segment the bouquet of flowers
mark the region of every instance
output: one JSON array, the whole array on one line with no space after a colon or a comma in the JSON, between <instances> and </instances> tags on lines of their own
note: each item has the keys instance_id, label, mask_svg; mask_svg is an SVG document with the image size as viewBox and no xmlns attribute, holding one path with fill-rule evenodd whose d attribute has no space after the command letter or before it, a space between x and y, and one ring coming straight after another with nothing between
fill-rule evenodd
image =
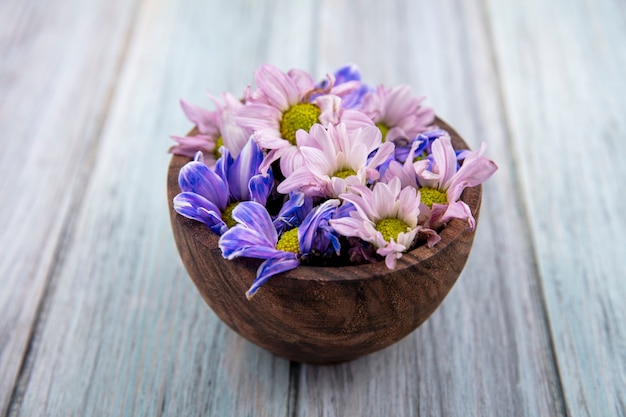
<instances>
[{"instance_id":1,"label":"bouquet of flowers","mask_svg":"<svg viewBox=\"0 0 626 417\"><path fill-rule=\"evenodd\" d=\"M219 237L219 246L225 258L249 257L262 260L253 283L245 295L249 298L272 276L296 268L301 264L331 266L383 261L392 270L403 254L419 245L435 246L440 240L438 232L453 218L463 219L471 230L476 225L468 205L460 200L462 190L485 182L497 169L496 164L484 156L485 144L477 151L455 151L448 133L437 126L434 111L422 105L424 98L413 96L409 86L373 87L362 82L360 72L355 65L346 65L317 83L308 72L293 69L286 73L270 65L264 65L254 72L255 88L247 87L239 97L223 92L220 99L210 95L216 110L210 111L181 100L182 110L196 128L186 137L171 137L177 142L169 152L193 158L179 170L180 192L173 200L176 213L203 223Z\"/></svg>"}]
</instances>

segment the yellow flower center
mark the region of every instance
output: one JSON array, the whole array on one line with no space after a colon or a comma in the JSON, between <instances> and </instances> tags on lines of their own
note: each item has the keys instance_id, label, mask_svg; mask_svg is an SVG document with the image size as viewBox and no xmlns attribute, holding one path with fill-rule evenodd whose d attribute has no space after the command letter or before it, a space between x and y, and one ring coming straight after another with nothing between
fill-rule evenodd
<instances>
[{"instance_id":1,"label":"yellow flower center","mask_svg":"<svg viewBox=\"0 0 626 417\"><path fill-rule=\"evenodd\" d=\"M216 158L220 158L222 155L220 151L218 150L224 145L224 141L222 136L221 135L216 139L215 144L214 154Z\"/></svg>"},{"instance_id":2,"label":"yellow flower center","mask_svg":"<svg viewBox=\"0 0 626 417\"><path fill-rule=\"evenodd\" d=\"M388 133L390 129L388 126L381 122L375 124L378 127L382 134L382 140L384 143L387 133Z\"/></svg>"},{"instance_id":3,"label":"yellow flower center","mask_svg":"<svg viewBox=\"0 0 626 417\"><path fill-rule=\"evenodd\" d=\"M446 192L437 189L425 187L420 189L421 201L426 204L430 209L434 203L436 203L444 205L448 204Z\"/></svg>"},{"instance_id":4,"label":"yellow flower center","mask_svg":"<svg viewBox=\"0 0 626 417\"><path fill-rule=\"evenodd\" d=\"M353 169L347 168L349 169L344 169L336 172L331 176L333 177L337 177L345 179L346 178L357 174Z\"/></svg>"},{"instance_id":5,"label":"yellow flower center","mask_svg":"<svg viewBox=\"0 0 626 417\"><path fill-rule=\"evenodd\" d=\"M296 145L296 133L298 129L303 129L308 132L313 125L313 124L318 123L321 110L316 105L308 103L300 103L291 107L284 112L280 124L280 129L281 137L289 141L292 145Z\"/></svg>"},{"instance_id":6,"label":"yellow flower center","mask_svg":"<svg viewBox=\"0 0 626 417\"><path fill-rule=\"evenodd\" d=\"M237 223L232 217L232 212L235 207L239 204L239 202L235 202L226 206L226 207L222 213L222 220L224 221L228 228L230 228L234 227Z\"/></svg>"},{"instance_id":7,"label":"yellow flower center","mask_svg":"<svg viewBox=\"0 0 626 417\"><path fill-rule=\"evenodd\" d=\"M400 233L407 232L411 230L411 229L407 224L400 220L396 218L386 218L379 221L375 226L376 230L382 233L384 239L388 242L393 238L397 242L398 237Z\"/></svg>"},{"instance_id":8,"label":"yellow flower center","mask_svg":"<svg viewBox=\"0 0 626 417\"><path fill-rule=\"evenodd\" d=\"M298 228L294 228L289 230L281 235L276 245L276 249L286 252L292 252L298 254L300 251L298 236Z\"/></svg>"}]
</instances>

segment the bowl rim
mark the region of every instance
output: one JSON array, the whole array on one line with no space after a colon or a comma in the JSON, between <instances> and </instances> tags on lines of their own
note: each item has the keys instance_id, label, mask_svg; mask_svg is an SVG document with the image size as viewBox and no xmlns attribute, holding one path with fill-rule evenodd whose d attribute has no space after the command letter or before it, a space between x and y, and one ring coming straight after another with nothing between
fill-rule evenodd
<instances>
[{"instance_id":1,"label":"bowl rim","mask_svg":"<svg viewBox=\"0 0 626 417\"><path fill-rule=\"evenodd\" d=\"M384 260L376 262L353 265L329 266L320 266L300 265L296 268L279 274L282 278L306 281L325 281L329 282L363 280L377 279L390 273L401 273L437 255L453 242L465 234L476 232L469 229L465 221L458 219L452 219L443 229L440 233L441 240L431 248L423 244L404 254L397 262L396 268L391 270L386 267ZM168 202L172 227L181 229L209 250L216 250L221 252L218 245L219 236L214 233L201 222L190 219L178 214L173 207L173 197L180 192L178 184L178 173L183 165L192 158L173 154L168 168L167 188ZM468 204L477 224L482 200L482 185L466 188L461 195L460 200ZM449 133L455 150L470 149L468 145L456 131L456 130L436 115L435 124ZM256 268L260 262L244 262L239 258L227 262L240 262L250 268ZM343 274L319 274L323 269L340 269ZM193 134L195 127L188 134Z\"/></svg>"}]
</instances>

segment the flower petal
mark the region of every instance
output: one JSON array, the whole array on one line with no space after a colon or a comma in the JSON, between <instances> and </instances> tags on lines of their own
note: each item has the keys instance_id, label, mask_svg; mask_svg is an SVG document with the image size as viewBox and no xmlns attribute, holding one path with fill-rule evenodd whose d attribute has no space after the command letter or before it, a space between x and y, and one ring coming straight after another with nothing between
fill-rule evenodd
<instances>
[{"instance_id":1,"label":"flower petal","mask_svg":"<svg viewBox=\"0 0 626 417\"><path fill-rule=\"evenodd\" d=\"M260 204L265 205L270 194L272 187L274 183L274 178L271 170L266 174L259 174L252 177L248 183L250 199L252 201L258 202Z\"/></svg>"},{"instance_id":2,"label":"flower petal","mask_svg":"<svg viewBox=\"0 0 626 417\"><path fill-rule=\"evenodd\" d=\"M232 214L233 219L247 228L255 230L261 234L269 241L274 248L278 240L278 237L269 214L264 206L256 202L250 201L242 201L233 209Z\"/></svg>"},{"instance_id":3,"label":"flower petal","mask_svg":"<svg viewBox=\"0 0 626 417\"><path fill-rule=\"evenodd\" d=\"M445 190L444 186L448 181L456 172L457 163L456 160L456 155L449 136L442 136L434 141L431 146L433 156L438 174L439 174L439 183L437 188L441 190Z\"/></svg>"},{"instance_id":4,"label":"flower petal","mask_svg":"<svg viewBox=\"0 0 626 417\"><path fill-rule=\"evenodd\" d=\"M250 195L248 186L251 178L259 173L259 169L264 157L263 153L257 144L250 138L247 143L231 165L227 171L227 176L230 194L235 200L240 201L250 200Z\"/></svg>"},{"instance_id":5,"label":"flower petal","mask_svg":"<svg viewBox=\"0 0 626 417\"><path fill-rule=\"evenodd\" d=\"M208 135L216 138L219 134L218 124L216 118L216 113L204 109L181 99L180 103L183 111L189 120L197 126L200 133Z\"/></svg>"},{"instance_id":6,"label":"flower petal","mask_svg":"<svg viewBox=\"0 0 626 417\"><path fill-rule=\"evenodd\" d=\"M282 117L282 112L278 109L269 105L263 104L247 104L238 110L235 119L236 123L245 128L251 129L253 131L265 129L269 129L278 130L280 126L280 121Z\"/></svg>"},{"instance_id":7,"label":"flower petal","mask_svg":"<svg viewBox=\"0 0 626 417\"><path fill-rule=\"evenodd\" d=\"M173 154L185 156L191 158L192 158L198 150L206 153L210 156L215 151L215 141L211 136L205 135L197 135L195 136L180 137L178 136L171 136L171 138L179 144L170 147L168 151Z\"/></svg>"},{"instance_id":8,"label":"flower petal","mask_svg":"<svg viewBox=\"0 0 626 417\"><path fill-rule=\"evenodd\" d=\"M205 222L205 218L198 214L198 208L203 207L208 211L217 213L219 216L220 210L216 205L200 195L192 192L183 192L175 196L173 200L173 205L176 212L184 216L198 221Z\"/></svg>"},{"instance_id":9,"label":"flower petal","mask_svg":"<svg viewBox=\"0 0 626 417\"><path fill-rule=\"evenodd\" d=\"M333 234L326 226L336 208L340 205L340 200L336 199L332 199L324 202L308 215L303 221L298 230L298 235L300 248L303 255L310 253L315 250L322 254L326 254L331 246L338 255L340 248L338 237Z\"/></svg>"},{"instance_id":10,"label":"flower petal","mask_svg":"<svg viewBox=\"0 0 626 417\"><path fill-rule=\"evenodd\" d=\"M296 193L290 193L289 199L283 204L273 223L279 235L288 230L299 226L304 219L312 209L312 200L310 197L306 197L303 193L298 192Z\"/></svg>"},{"instance_id":11,"label":"flower petal","mask_svg":"<svg viewBox=\"0 0 626 417\"><path fill-rule=\"evenodd\" d=\"M252 285L246 293L246 298L251 299L260 287L270 278L280 273L297 268L300 263L295 254L290 252L281 252L281 254L267 260L260 265L257 271L257 276Z\"/></svg>"},{"instance_id":12,"label":"flower petal","mask_svg":"<svg viewBox=\"0 0 626 417\"><path fill-rule=\"evenodd\" d=\"M255 81L260 90L262 91L271 105L283 111L287 110L291 106L297 103L300 100L298 88L298 84L286 74L277 68L271 65L265 64L260 67L255 73Z\"/></svg>"},{"instance_id":13,"label":"flower petal","mask_svg":"<svg viewBox=\"0 0 626 417\"><path fill-rule=\"evenodd\" d=\"M485 148L484 142L479 151L475 152L467 152L462 166L452 178L447 183L449 201L457 201L465 187L472 187L481 184L493 175L497 171L498 167L495 163L482 155Z\"/></svg>"},{"instance_id":14,"label":"flower petal","mask_svg":"<svg viewBox=\"0 0 626 417\"><path fill-rule=\"evenodd\" d=\"M190 161L181 168L178 180L181 191L186 192L192 192L200 195L213 203L218 207L220 211L224 210L228 202L229 195L227 185L222 178L201 161Z\"/></svg>"},{"instance_id":15,"label":"flower petal","mask_svg":"<svg viewBox=\"0 0 626 417\"><path fill-rule=\"evenodd\" d=\"M241 225L237 225L224 232L219 240L219 246L224 257L230 260L241 256L250 258L265 259L275 256L283 252L276 249L273 243L269 241L263 233L253 229L247 228Z\"/></svg>"},{"instance_id":16,"label":"flower petal","mask_svg":"<svg viewBox=\"0 0 626 417\"><path fill-rule=\"evenodd\" d=\"M198 194L187 192L183 192L174 197L173 204L175 211L183 216L203 223L218 235L221 235L227 228L221 217L220 210L212 203Z\"/></svg>"}]
</instances>

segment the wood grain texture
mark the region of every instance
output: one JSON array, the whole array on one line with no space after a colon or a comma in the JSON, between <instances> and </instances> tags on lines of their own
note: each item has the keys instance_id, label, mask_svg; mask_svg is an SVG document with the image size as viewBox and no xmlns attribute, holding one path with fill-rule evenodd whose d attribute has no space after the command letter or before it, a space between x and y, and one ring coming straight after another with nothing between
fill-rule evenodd
<instances>
[{"instance_id":1,"label":"wood grain texture","mask_svg":"<svg viewBox=\"0 0 626 417\"><path fill-rule=\"evenodd\" d=\"M524 199L542 281L567 408L572 416L626 416L626 355L626 264L623 259L626 254L626 216L621 208L626 192L626 170L621 151L626 133L626 86L624 75L626 64L626 13L623 2L607 0L602 2L528 1L521 7L494 1L488 2L492 18L495 53L503 88L506 111L510 120L513 150L518 157Z\"/></svg>"},{"instance_id":2,"label":"wood grain texture","mask_svg":"<svg viewBox=\"0 0 626 417\"><path fill-rule=\"evenodd\" d=\"M179 97L210 106L202 89L241 91L251 80L251 69L258 65L254 54L241 54L241 50L229 49L215 33L227 34L232 45L240 45L244 51L254 51L265 42L256 37L266 25L273 26L272 19L257 21L257 15L269 12L266 5L247 2L190 2L146 1L140 6L129 46L94 159L93 170L80 207L75 212L75 225L55 276L56 287L31 352L32 368L20 400L11 412L17 416L49 415L54 416L255 415L286 416L290 397L290 365L232 334L207 308L182 269L171 234L164 189L170 141L167 136L190 128L178 105ZM248 68L245 78L230 78L235 64Z\"/></svg>"},{"instance_id":3,"label":"wood grain texture","mask_svg":"<svg viewBox=\"0 0 626 417\"><path fill-rule=\"evenodd\" d=\"M484 186L481 221L467 265L455 287L432 317L412 335L388 349L347 364L323 368L303 366L300 371L297 407L299 415L312 416L356 415L439 416L513 415L518 416L565 415L551 347L549 330L542 304L539 278L534 267L534 256L528 240L524 214L520 209L521 197L516 191L520 186L504 113L493 59L487 22L480 2L418 2L373 5L372 13L349 14L356 9L354 2L325 2L322 11L320 49L333 55L323 63L332 68L347 60L359 63L366 79L389 84L409 83L416 94L426 94L429 104L456 127L474 149L484 140L489 144L487 155L499 163L500 169ZM352 48L357 41L368 47Z\"/></svg>"},{"instance_id":4,"label":"wood grain texture","mask_svg":"<svg viewBox=\"0 0 626 417\"><path fill-rule=\"evenodd\" d=\"M626 166L620 162L621 141L626 134L626 79L626 10L619 0L527 2L467 0L375 2L371 0L310 1L140 0L133 2L9 0L0 2L0 227L0 415L19 416L198 416L202 415L339 416L625 415L626 358L624 234L626 219L621 204L625 191ZM460 131L473 149L486 139L488 154L501 168L484 187L480 223L466 269L442 305L418 330L391 347L346 364L323 367L291 364L256 347L229 330L210 312L183 270L170 232L163 181L169 159L167 136L191 128L177 105L179 97L210 107L203 90L240 92L261 62L310 70L318 77L348 61L358 63L369 83L408 84Z\"/></svg>"},{"instance_id":5,"label":"wood grain texture","mask_svg":"<svg viewBox=\"0 0 626 417\"><path fill-rule=\"evenodd\" d=\"M93 149L96 145L125 44L135 1L95 1L87 3L73 0L61 0L51 3L28 1L3 1L0 6L0 140L2 147L0 154L0 229L2 234L0 252L0 415L5 415L13 394L19 397L19 389L14 390L19 371L26 378L26 354L33 341L31 337L35 323L46 312L40 301L51 292L50 279L59 265L68 234L72 227L75 209L80 200L94 161ZM81 16L77 19L68 10Z\"/></svg>"},{"instance_id":6,"label":"wood grain texture","mask_svg":"<svg viewBox=\"0 0 626 417\"><path fill-rule=\"evenodd\" d=\"M280 356L293 361L314 364L329 364L348 361L384 348L403 338L424 322L442 302L457 280L469 256L475 232L469 229L466 221L456 219L448 223L440 233L441 241L431 248L424 244L403 255L394 270L389 270L383 262L335 267L301 266L271 278L252 300L246 299L245 293L255 279L260 262L247 259L230 261L224 259L218 245L219 238L202 223L190 220L176 213L173 200L181 191L178 184L179 171L191 159L183 156L173 156L169 167L167 179L168 202L172 227L178 250L186 269L208 305L231 328L250 341ZM477 223L479 216L482 186L465 189L461 198L469 207ZM468 149L467 145L455 130L437 117L435 124L449 132L455 150Z\"/></svg>"}]
</instances>

